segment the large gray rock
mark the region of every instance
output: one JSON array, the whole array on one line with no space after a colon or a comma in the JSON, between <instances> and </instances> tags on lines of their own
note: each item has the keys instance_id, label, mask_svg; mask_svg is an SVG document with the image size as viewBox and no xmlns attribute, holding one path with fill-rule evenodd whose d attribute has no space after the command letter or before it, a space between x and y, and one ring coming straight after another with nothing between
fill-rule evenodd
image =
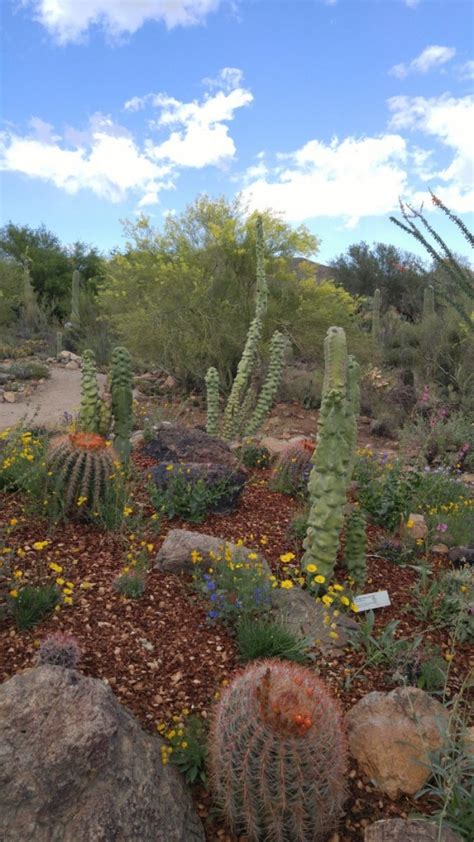
<instances>
[{"instance_id":1,"label":"large gray rock","mask_svg":"<svg viewBox=\"0 0 474 842\"><path fill-rule=\"evenodd\" d=\"M143 454L154 460L156 464L163 463L182 463L186 462L224 465L233 470L242 470L242 466L228 445L221 440L208 435L205 431L197 428L186 427L176 424L162 424L155 428L155 434L152 440L146 443L142 449Z\"/></svg>"},{"instance_id":2,"label":"large gray rock","mask_svg":"<svg viewBox=\"0 0 474 842\"><path fill-rule=\"evenodd\" d=\"M137 721L118 703L109 687L103 682L60 667L42 666L15 676L0 687L0 839L4 842L118 842L204 842L204 832L200 820L194 812L191 799L176 769L162 764L160 753L161 740L142 731Z\"/></svg>"},{"instance_id":3,"label":"large gray rock","mask_svg":"<svg viewBox=\"0 0 474 842\"><path fill-rule=\"evenodd\" d=\"M456 833L448 827L444 827L439 834L438 825L432 822L426 821L412 821L400 819L388 819L376 822L365 829L364 838L364 842L462 842L462 838Z\"/></svg>"},{"instance_id":4,"label":"large gray rock","mask_svg":"<svg viewBox=\"0 0 474 842\"><path fill-rule=\"evenodd\" d=\"M414 795L423 787L431 774L430 753L441 748L444 742L449 716L447 709L439 702L419 688L411 687L402 687L389 692L371 692L354 705L346 715L346 722L350 751L366 775L372 779L377 787L393 799L403 794Z\"/></svg>"},{"instance_id":5,"label":"large gray rock","mask_svg":"<svg viewBox=\"0 0 474 842\"><path fill-rule=\"evenodd\" d=\"M347 645L349 641L349 635L357 632L358 625L356 621L345 615L334 617L332 607L325 607L321 602L317 602L305 591L297 586L290 589L277 589L272 592L272 599L273 607L271 612L274 619L282 623L295 635L309 638L314 645L324 654L331 654ZM330 622L325 621L326 616L330 618Z\"/></svg>"},{"instance_id":6,"label":"large gray rock","mask_svg":"<svg viewBox=\"0 0 474 842\"><path fill-rule=\"evenodd\" d=\"M222 556L225 549L230 549L233 558L247 558L254 555L258 557L254 561L261 564L264 571L270 573L268 565L264 558L245 546L239 546L222 538L194 531L179 529L174 529L169 531L155 559L155 568L164 572L175 573L193 573L196 566L207 568L214 560L212 556ZM201 558L198 562L193 562L192 552L197 552Z\"/></svg>"}]
</instances>

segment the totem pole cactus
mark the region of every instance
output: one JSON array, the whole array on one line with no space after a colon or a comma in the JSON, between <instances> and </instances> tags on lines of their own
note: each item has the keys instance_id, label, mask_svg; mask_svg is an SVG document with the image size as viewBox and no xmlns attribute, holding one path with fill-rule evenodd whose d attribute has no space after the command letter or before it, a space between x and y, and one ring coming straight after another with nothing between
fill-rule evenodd
<instances>
[{"instance_id":1,"label":"totem pole cactus","mask_svg":"<svg viewBox=\"0 0 474 842\"><path fill-rule=\"evenodd\" d=\"M97 372L93 350L85 350L82 356L81 397L81 401L79 417L79 426L82 432L95 433L99 433L99 422L100 400L99 388L97 378Z\"/></svg>"},{"instance_id":2,"label":"totem pole cactus","mask_svg":"<svg viewBox=\"0 0 474 842\"><path fill-rule=\"evenodd\" d=\"M263 320L266 313L268 301L268 290L265 269L265 248L262 217L258 216L256 223L256 307L255 314Z\"/></svg>"},{"instance_id":3,"label":"totem pole cactus","mask_svg":"<svg viewBox=\"0 0 474 842\"><path fill-rule=\"evenodd\" d=\"M112 359L111 394L112 413L114 421L113 429L114 435L114 446L123 464L127 464L130 456L131 448L130 438L133 425L133 401L132 386L133 376L131 355L126 348L118 346L113 350Z\"/></svg>"},{"instance_id":4,"label":"totem pole cactus","mask_svg":"<svg viewBox=\"0 0 474 842\"><path fill-rule=\"evenodd\" d=\"M379 341L380 336L381 324L380 320L381 306L381 294L379 289L375 289L374 293L372 305L372 337L375 342Z\"/></svg>"},{"instance_id":5,"label":"totem pole cactus","mask_svg":"<svg viewBox=\"0 0 474 842\"><path fill-rule=\"evenodd\" d=\"M207 392L207 419L206 430L209 435L214 436L218 436L219 412L219 375L216 367L210 367L206 374L205 380Z\"/></svg>"},{"instance_id":6,"label":"totem pole cactus","mask_svg":"<svg viewBox=\"0 0 474 842\"><path fill-rule=\"evenodd\" d=\"M307 534L303 544L305 551L302 560L303 567L316 564L319 575L325 576L326 582L331 578L336 560L339 543L339 535L343 524L348 482L351 474L351 465L355 443L355 420L352 415L357 403L358 365L351 361L351 374L348 378L348 363L345 334L343 328L331 327L325 341L325 374L317 445L312 458L313 465L308 484L310 503Z\"/></svg>"},{"instance_id":7,"label":"totem pole cactus","mask_svg":"<svg viewBox=\"0 0 474 842\"><path fill-rule=\"evenodd\" d=\"M358 509L354 509L347 518L346 529L345 560L345 565L349 575L358 589L364 589L366 578L366 553L367 549L366 526L366 522L362 512Z\"/></svg>"},{"instance_id":8,"label":"totem pole cactus","mask_svg":"<svg viewBox=\"0 0 474 842\"><path fill-rule=\"evenodd\" d=\"M286 346L286 339L284 335L277 331L272 336L270 347L270 353L269 364L266 379L260 392L254 412L245 430L245 435L250 436L255 434L266 418L270 411L279 388L284 362L284 358Z\"/></svg>"},{"instance_id":9,"label":"totem pole cactus","mask_svg":"<svg viewBox=\"0 0 474 842\"><path fill-rule=\"evenodd\" d=\"M312 671L295 664L270 660L253 663L225 689L218 704L210 730L209 747L210 770L214 793L232 832L238 836L243 835L252 842L264 840L287 840L293 842L323 842L336 827L344 803L347 753L342 716L337 702L333 700L325 686Z\"/></svg>"},{"instance_id":10,"label":"totem pole cactus","mask_svg":"<svg viewBox=\"0 0 474 842\"><path fill-rule=\"evenodd\" d=\"M71 296L71 313L70 320L73 326L77 328L80 324L80 291L81 277L78 269L74 270L72 275Z\"/></svg>"},{"instance_id":11,"label":"totem pole cactus","mask_svg":"<svg viewBox=\"0 0 474 842\"><path fill-rule=\"evenodd\" d=\"M435 316L435 307L434 288L431 284L424 288L423 304L422 321L427 322Z\"/></svg>"}]
</instances>

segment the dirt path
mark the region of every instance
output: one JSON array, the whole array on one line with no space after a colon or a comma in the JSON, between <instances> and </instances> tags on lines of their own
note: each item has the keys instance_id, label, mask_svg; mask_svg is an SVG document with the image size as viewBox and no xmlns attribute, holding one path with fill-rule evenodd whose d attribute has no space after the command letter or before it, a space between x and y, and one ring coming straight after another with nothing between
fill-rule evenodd
<instances>
[{"instance_id":1,"label":"dirt path","mask_svg":"<svg viewBox=\"0 0 474 842\"><path fill-rule=\"evenodd\" d=\"M28 399L12 404L0 402L0 431L23 421L29 422L34 418L35 425L50 427L60 426L66 412L73 416L78 410L80 403L80 386L81 374L80 370L70 370L54 366L50 368L51 377L37 388L34 394ZM101 386L105 380L105 375L98 375Z\"/></svg>"}]
</instances>

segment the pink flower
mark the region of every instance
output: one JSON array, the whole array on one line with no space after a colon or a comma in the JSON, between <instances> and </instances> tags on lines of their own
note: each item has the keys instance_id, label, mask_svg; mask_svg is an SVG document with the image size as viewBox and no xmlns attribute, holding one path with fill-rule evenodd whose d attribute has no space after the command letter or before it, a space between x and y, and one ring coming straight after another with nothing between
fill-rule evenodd
<instances>
[{"instance_id":1,"label":"pink flower","mask_svg":"<svg viewBox=\"0 0 474 842\"><path fill-rule=\"evenodd\" d=\"M439 523L436 527L436 531L441 532L446 532L448 528L448 525L445 523Z\"/></svg>"}]
</instances>

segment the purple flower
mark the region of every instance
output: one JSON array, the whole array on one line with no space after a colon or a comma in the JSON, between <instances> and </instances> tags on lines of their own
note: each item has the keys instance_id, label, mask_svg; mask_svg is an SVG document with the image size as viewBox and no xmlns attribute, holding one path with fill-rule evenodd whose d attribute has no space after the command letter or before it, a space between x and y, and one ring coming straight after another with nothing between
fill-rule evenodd
<instances>
[{"instance_id":1,"label":"purple flower","mask_svg":"<svg viewBox=\"0 0 474 842\"><path fill-rule=\"evenodd\" d=\"M441 532L443 533L447 531L448 527L449 526L445 523L439 523L436 527L436 531Z\"/></svg>"},{"instance_id":2,"label":"purple flower","mask_svg":"<svg viewBox=\"0 0 474 842\"><path fill-rule=\"evenodd\" d=\"M217 618L218 617L218 613L216 610L212 609L212 610L208 612L208 615L209 619L213 620Z\"/></svg>"}]
</instances>

